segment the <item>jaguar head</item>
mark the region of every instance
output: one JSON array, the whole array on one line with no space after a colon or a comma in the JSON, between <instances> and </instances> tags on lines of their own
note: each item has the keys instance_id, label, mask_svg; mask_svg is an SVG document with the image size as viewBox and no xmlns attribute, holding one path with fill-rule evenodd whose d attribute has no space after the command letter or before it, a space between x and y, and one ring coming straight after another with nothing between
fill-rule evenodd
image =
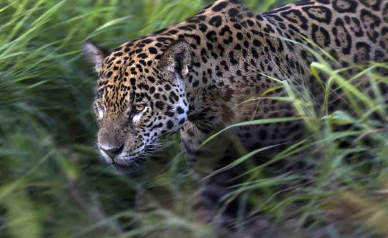
<instances>
[{"instance_id":1,"label":"jaguar head","mask_svg":"<svg viewBox=\"0 0 388 238\"><path fill-rule=\"evenodd\" d=\"M93 108L99 124L98 139L98 148L103 158L119 172L129 173L137 170L140 166L156 147L161 138L176 132L182 127L187 118L188 110L188 103L186 97L184 81L188 78L191 61L190 46L184 41L176 41L168 45L159 43L155 40L150 39L146 40L143 39L126 43L114 50L110 51L105 50L88 41L84 45L84 54L94 66L99 76Z\"/></svg>"}]
</instances>

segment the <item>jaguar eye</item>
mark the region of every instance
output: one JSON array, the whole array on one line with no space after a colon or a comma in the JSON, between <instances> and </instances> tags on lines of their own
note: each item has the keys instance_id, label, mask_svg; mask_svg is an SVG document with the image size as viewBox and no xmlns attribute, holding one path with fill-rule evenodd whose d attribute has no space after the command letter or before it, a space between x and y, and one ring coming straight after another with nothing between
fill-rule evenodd
<instances>
[{"instance_id":1,"label":"jaguar eye","mask_svg":"<svg viewBox=\"0 0 388 238\"><path fill-rule=\"evenodd\" d=\"M95 102L94 107L95 112L99 120L100 120L103 118L105 111L104 105L103 107L100 102Z\"/></svg>"},{"instance_id":2,"label":"jaguar eye","mask_svg":"<svg viewBox=\"0 0 388 238\"><path fill-rule=\"evenodd\" d=\"M146 105L137 105L134 107L135 111L136 112L140 112L144 110L145 106Z\"/></svg>"}]
</instances>

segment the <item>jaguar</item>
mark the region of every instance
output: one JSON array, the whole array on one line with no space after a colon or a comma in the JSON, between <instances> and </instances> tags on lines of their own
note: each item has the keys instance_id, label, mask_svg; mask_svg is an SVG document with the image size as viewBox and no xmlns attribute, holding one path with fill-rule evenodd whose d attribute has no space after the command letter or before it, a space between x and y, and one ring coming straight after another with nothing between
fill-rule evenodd
<instances>
[{"instance_id":1,"label":"jaguar","mask_svg":"<svg viewBox=\"0 0 388 238\"><path fill-rule=\"evenodd\" d=\"M93 107L99 124L98 139L98 148L106 162L121 172L128 173L136 171L160 144L159 140L178 131L188 159L201 177L210 173L220 161L227 157L236 159L234 145L237 140L250 151L279 144L283 146L271 148L274 152L284 149L284 145L300 140L304 134L305 127L297 111L291 103L276 99L285 96L287 92L280 82L285 82L308 94L319 106L323 100L327 79L323 75L320 81L311 71L310 64L317 59L311 48L323 56L331 55L335 62L331 65L334 69L349 68L352 64L367 65L369 61L388 62L388 2L383 0L305 0L287 5L259 14L253 13L237 0L218 0L188 19L137 39L131 40L112 50L106 50L89 40L84 43L84 54L94 66L99 77ZM291 120L231 128L214 142L202 144L211 135L230 125L244 121L287 118ZM330 111L344 107L342 100L334 100L329 106ZM264 160L272 154L266 150L255 155L259 160ZM383 94L387 96L387 87L382 85Z\"/></svg>"}]
</instances>

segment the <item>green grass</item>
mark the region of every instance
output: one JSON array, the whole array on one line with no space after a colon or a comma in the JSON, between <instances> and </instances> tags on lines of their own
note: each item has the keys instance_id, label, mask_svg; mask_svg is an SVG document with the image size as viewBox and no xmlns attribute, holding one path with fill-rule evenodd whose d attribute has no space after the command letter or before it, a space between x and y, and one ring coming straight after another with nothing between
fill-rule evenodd
<instances>
[{"instance_id":1,"label":"green grass","mask_svg":"<svg viewBox=\"0 0 388 238\"><path fill-rule=\"evenodd\" d=\"M38 0L5 0L0 3L0 229L0 237L158 237L216 237L217 232L210 226L204 226L194 222L190 206L193 190L193 182L187 172L188 167L181 152L176 135L169 138L173 143L165 150L148 160L143 173L132 176L116 175L100 158L95 147L97 127L91 108L96 78L91 66L87 64L81 53L83 40L91 38L109 48L182 20L192 15L209 2L185 0L106 1L100 0L70 1ZM388 138L386 129L366 115L375 112L386 118L386 107L377 93L374 98L364 94L347 82L343 76L329 67L325 60L317 57L318 61L312 65L313 69L331 76L327 89L341 86L352 105L354 115L338 112L323 118L317 118L308 98L296 94L292 86L282 81L282 86L287 88L288 97L278 99L293 102L310 129L310 136L299 145L282 152L265 165L250 168L246 173L250 178L225 198L228 202L238 195L255 204L254 212L265 212L258 226L264 237L317 237L321 234L331 237L383 237L387 235L388 214L387 203L388 177L387 172ZM315 173L283 173L273 177L266 172L268 164L289 158L305 161L313 165ZM260 12L287 2L272 0L246 0L253 11ZM347 124L351 122L360 128L335 133L332 128L335 123ZM376 85L380 81L387 82L387 78L380 77L365 69L363 76ZM343 150L337 146L343 138L351 141L352 147ZM249 153L223 170L227 169L249 160ZM373 140L373 147L362 143L363 137ZM240 212L239 222L245 221L244 213ZM310 181L313 186L303 185L303 181ZM309 151L300 156L298 151Z\"/></svg>"}]
</instances>

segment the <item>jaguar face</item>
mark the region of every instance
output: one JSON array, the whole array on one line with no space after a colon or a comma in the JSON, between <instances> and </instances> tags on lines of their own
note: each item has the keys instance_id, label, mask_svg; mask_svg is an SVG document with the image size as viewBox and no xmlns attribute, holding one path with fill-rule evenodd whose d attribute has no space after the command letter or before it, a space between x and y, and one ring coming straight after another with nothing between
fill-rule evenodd
<instances>
[{"instance_id":1,"label":"jaguar face","mask_svg":"<svg viewBox=\"0 0 388 238\"><path fill-rule=\"evenodd\" d=\"M84 51L89 60L94 64L99 77L93 108L99 123L98 142L98 147L102 157L118 171L128 173L135 171L158 146L161 138L176 132L182 127L187 118L188 110L188 105L185 93L184 79L188 74L190 58L188 44L184 42L176 42L161 50L159 54L140 55L133 52L140 52L136 47L136 43L127 43L115 50L108 52L98 47L89 41L84 44Z\"/></svg>"}]
</instances>

